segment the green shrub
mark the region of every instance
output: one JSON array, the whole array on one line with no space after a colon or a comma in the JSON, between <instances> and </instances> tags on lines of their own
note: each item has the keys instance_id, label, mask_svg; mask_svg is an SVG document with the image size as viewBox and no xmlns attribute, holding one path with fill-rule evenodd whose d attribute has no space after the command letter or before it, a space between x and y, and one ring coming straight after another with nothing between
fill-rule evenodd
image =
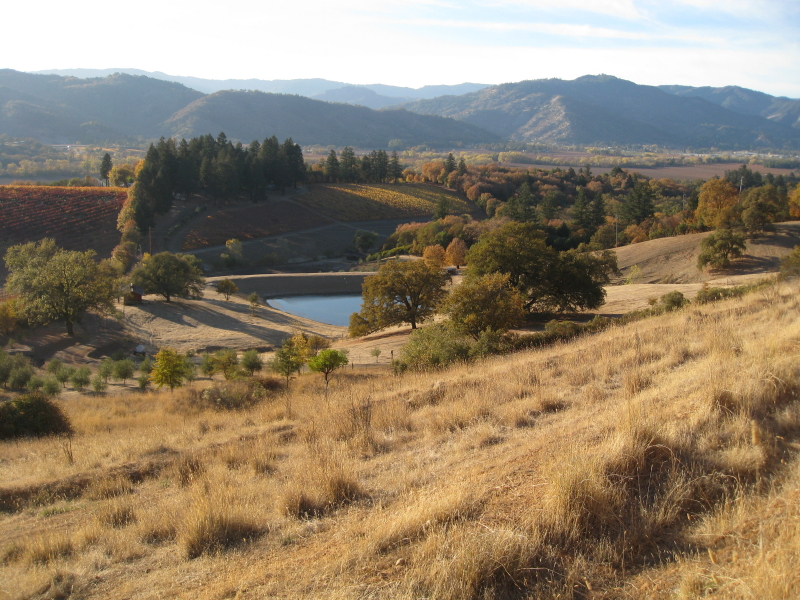
<instances>
[{"instance_id":1,"label":"green shrub","mask_svg":"<svg viewBox=\"0 0 800 600\"><path fill-rule=\"evenodd\" d=\"M35 392L41 390L44 385L44 378L38 375L32 375L27 382L25 386L29 392Z\"/></svg>"},{"instance_id":2,"label":"green shrub","mask_svg":"<svg viewBox=\"0 0 800 600\"><path fill-rule=\"evenodd\" d=\"M45 379L42 388L42 393L49 398L53 398L59 395L62 388L60 383L55 377L51 376Z\"/></svg>"},{"instance_id":3,"label":"green shrub","mask_svg":"<svg viewBox=\"0 0 800 600\"><path fill-rule=\"evenodd\" d=\"M33 375L34 375L34 371L30 364L22 364L24 365L15 366L11 369L8 378L8 386L13 389L24 389Z\"/></svg>"},{"instance_id":4,"label":"green shrub","mask_svg":"<svg viewBox=\"0 0 800 600\"><path fill-rule=\"evenodd\" d=\"M675 290L660 297L660 306L667 312L680 309L690 302L680 291Z\"/></svg>"},{"instance_id":5,"label":"green shrub","mask_svg":"<svg viewBox=\"0 0 800 600\"><path fill-rule=\"evenodd\" d=\"M723 287L710 287L705 284L698 293L694 301L698 304L704 304L717 301L728 298L738 298L753 290L754 286L750 285L746 285L722 288Z\"/></svg>"},{"instance_id":6,"label":"green shrub","mask_svg":"<svg viewBox=\"0 0 800 600\"><path fill-rule=\"evenodd\" d=\"M97 373L91 380L92 389L93 389L95 393L102 393L107 389L108 385L106 381L100 373Z\"/></svg>"},{"instance_id":7,"label":"green shrub","mask_svg":"<svg viewBox=\"0 0 800 600\"><path fill-rule=\"evenodd\" d=\"M221 382L204 389L199 393L190 394L190 402L192 407L201 409L210 408L217 410L241 410L249 408L263 401L270 395L262 384L254 380L238 380Z\"/></svg>"},{"instance_id":8,"label":"green shrub","mask_svg":"<svg viewBox=\"0 0 800 600\"><path fill-rule=\"evenodd\" d=\"M552 338L566 340L576 336L581 333L582 327L577 323L570 321L559 321L554 319L548 322L545 326L545 333L549 334Z\"/></svg>"},{"instance_id":9,"label":"green shrub","mask_svg":"<svg viewBox=\"0 0 800 600\"><path fill-rule=\"evenodd\" d=\"M398 360L395 366L397 370L403 371L407 369L416 370L425 370L441 368L458 361L463 361L469 358L471 349L473 344L472 340L448 324L440 323L414 330L411 334L407 343L402 349Z\"/></svg>"},{"instance_id":10,"label":"green shrub","mask_svg":"<svg viewBox=\"0 0 800 600\"><path fill-rule=\"evenodd\" d=\"M79 392L83 391L89 384L91 380L91 376L89 368L84 366L75 370L70 378L70 383L75 390Z\"/></svg>"},{"instance_id":11,"label":"green shrub","mask_svg":"<svg viewBox=\"0 0 800 600\"><path fill-rule=\"evenodd\" d=\"M35 437L56 434L67 434L72 433L72 428L66 415L60 407L39 392L20 396L13 400L0 403L0 439L9 439L21 437Z\"/></svg>"}]
</instances>

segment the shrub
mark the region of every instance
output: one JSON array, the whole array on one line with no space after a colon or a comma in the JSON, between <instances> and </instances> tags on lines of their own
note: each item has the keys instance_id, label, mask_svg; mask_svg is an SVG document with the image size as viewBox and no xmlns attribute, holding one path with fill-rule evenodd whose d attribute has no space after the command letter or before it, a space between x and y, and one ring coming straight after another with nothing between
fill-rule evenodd
<instances>
[{"instance_id":1,"label":"shrub","mask_svg":"<svg viewBox=\"0 0 800 600\"><path fill-rule=\"evenodd\" d=\"M255 372L263 370L263 362L257 350L252 349L243 353L241 360L241 367L250 373L251 377Z\"/></svg>"},{"instance_id":2,"label":"shrub","mask_svg":"<svg viewBox=\"0 0 800 600\"><path fill-rule=\"evenodd\" d=\"M780 273L783 278L794 277L800 276L800 246L795 246L792 252L783 259L781 260L780 267Z\"/></svg>"},{"instance_id":3,"label":"shrub","mask_svg":"<svg viewBox=\"0 0 800 600\"><path fill-rule=\"evenodd\" d=\"M0 439L8 439L20 437L36 437L57 434L69 434L73 431L67 416L60 407L40 393L30 393L0 404Z\"/></svg>"},{"instance_id":4,"label":"shrub","mask_svg":"<svg viewBox=\"0 0 800 600\"><path fill-rule=\"evenodd\" d=\"M28 363L13 367L10 371L8 378L8 386L13 389L24 389L34 374L34 370Z\"/></svg>"},{"instance_id":5,"label":"shrub","mask_svg":"<svg viewBox=\"0 0 800 600\"><path fill-rule=\"evenodd\" d=\"M681 292L676 290L663 295L660 299L660 305L667 312L679 309L689 303L689 301Z\"/></svg>"},{"instance_id":6,"label":"shrub","mask_svg":"<svg viewBox=\"0 0 800 600\"><path fill-rule=\"evenodd\" d=\"M61 391L61 383L54 377L52 376L45 379L43 383L42 390L43 394L50 398L58 396Z\"/></svg>"},{"instance_id":7,"label":"shrub","mask_svg":"<svg viewBox=\"0 0 800 600\"><path fill-rule=\"evenodd\" d=\"M472 344L470 339L448 324L434 324L412 332L406 345L402 348L396 367L400 370L426 370L444 367L455 362L465 360L469 357Z\"/></svg>"},{"instance_id":8,"label":"shrub","mask_svg":"<svg viewBox=\"0 0 800 600\"><path fill-rule=\"evenodd\" d=\"M108 385L100 373L98 373L92 378L91 382L92 388L95 393L101 393L107 390Z\"/></svg>"},{"instance_id":9,"label":"shrub","mask_svg":"<svg viewBox=\"0 0 800 600\"><path fill-rule=\"evenodd\" d=\"M241 410L249 408L265 400L268 396L266 389L259 382L252 380L238 380L240 381L223 382L206 388L198 394L193 394L191 402L199 408L212 408L216 410Z\"/></svg>"},{"instance_id":10,"label":"shrub","mask_svg":"<svg viewBox=\"0 0 800 600\"><path fill-rule=\"evenodd\" d=\"M79 392L83 391L90 383L91 377L89 368L84 366L75 370L70 378L70 382L75 390Z\"/></svg>"}]
</instances>

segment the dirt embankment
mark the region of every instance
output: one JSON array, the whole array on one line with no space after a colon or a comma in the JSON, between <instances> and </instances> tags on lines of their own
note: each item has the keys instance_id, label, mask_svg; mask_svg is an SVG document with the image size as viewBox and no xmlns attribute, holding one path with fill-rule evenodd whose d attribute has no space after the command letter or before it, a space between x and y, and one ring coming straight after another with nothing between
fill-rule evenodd
<instances>
[{"instance_id":1,"label":"dirt embankment","mask_svg":"<svg viewBox=\"0 0 800 600\"><path fill-rule=\"evenodd\" d=\"M352 273L274 274L242 275L226 277L209 277L206 282L212 287L217 281L228 278L235 282L239 290L238 294L247 296L253 292L257 293L263 298L270 298L286 296L339 294L361 294L364 278L373 273L359 272Z\"/></svg>"}]
</instances>

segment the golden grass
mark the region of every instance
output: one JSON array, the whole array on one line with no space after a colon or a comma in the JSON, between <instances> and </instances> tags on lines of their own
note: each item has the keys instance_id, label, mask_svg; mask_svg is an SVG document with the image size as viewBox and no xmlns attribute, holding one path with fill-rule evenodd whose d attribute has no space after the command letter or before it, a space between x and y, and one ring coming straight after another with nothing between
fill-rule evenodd
<instances>
[{"instance_id":1,"label":"golden grass","mask_svg":"<svg viewBox=\"0 0 800 600\"><path fill-rule=\"evenodd\" d=\"M68 581L86 597L291 598L362 598L695 597L711 591L723 598L786 598L798 596L800 441L798 288L784 285L772 293L683 310L534 351L480 361L441 372L394 377L377 373L341 373L326 398L321 380L308 374L293 382L290 403L278 398L239 413L185 409L190 393L136 395L72 400L64 405L76 425L75 464L67 464L56 440L21 441L2 444L3 495L17 498L17 510L0 515L0 580L7 582L0 597L25 597ZM102 589L88 585L97 575L103 578ZM70 484L80 493L59 495Z\"/></svg>"}]
</instances>

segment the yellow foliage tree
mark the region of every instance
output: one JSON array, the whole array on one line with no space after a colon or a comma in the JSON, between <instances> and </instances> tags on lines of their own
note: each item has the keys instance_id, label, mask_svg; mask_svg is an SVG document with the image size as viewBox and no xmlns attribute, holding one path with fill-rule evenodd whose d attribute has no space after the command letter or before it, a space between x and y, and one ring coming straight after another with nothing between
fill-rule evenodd
<instances>
[{"instance_id":1,"label":"yellow foliage tree","mask_svg":"<svg viewBox=\"0 0 800 600\"><path fill-rule=\"evenodd\" d=\"M724 179L711 179L702 186L698 200L697 215L701 217L706 224L715 228L727 228L731 226L731 222L735 217L735 210L739 197L737 188Z\"/></svg>"},{"instance_id":2,"label":"yellow foliage tree","mask_svg":"<svg viewBox=\"0 0 800 600\"><path fill-rule=\"evenodd\" d=\"M445 251L441 245L435 244L426 247L423 252L423 258L427 264L432 267L439 268L445 263Z\"/></svg>"},{"instance_id":3,"label":"yellow foliage tree","mask_svg":"<svg viewBox=\"0 0 800 600\"><path fill-rule=\"evenodd\" d=\"M461 265L465 264L465 260L467 249L466 243L461 238L454 238L447 247L446 252L446 262L459 268Z\"/></svg>"}]
</instances>

